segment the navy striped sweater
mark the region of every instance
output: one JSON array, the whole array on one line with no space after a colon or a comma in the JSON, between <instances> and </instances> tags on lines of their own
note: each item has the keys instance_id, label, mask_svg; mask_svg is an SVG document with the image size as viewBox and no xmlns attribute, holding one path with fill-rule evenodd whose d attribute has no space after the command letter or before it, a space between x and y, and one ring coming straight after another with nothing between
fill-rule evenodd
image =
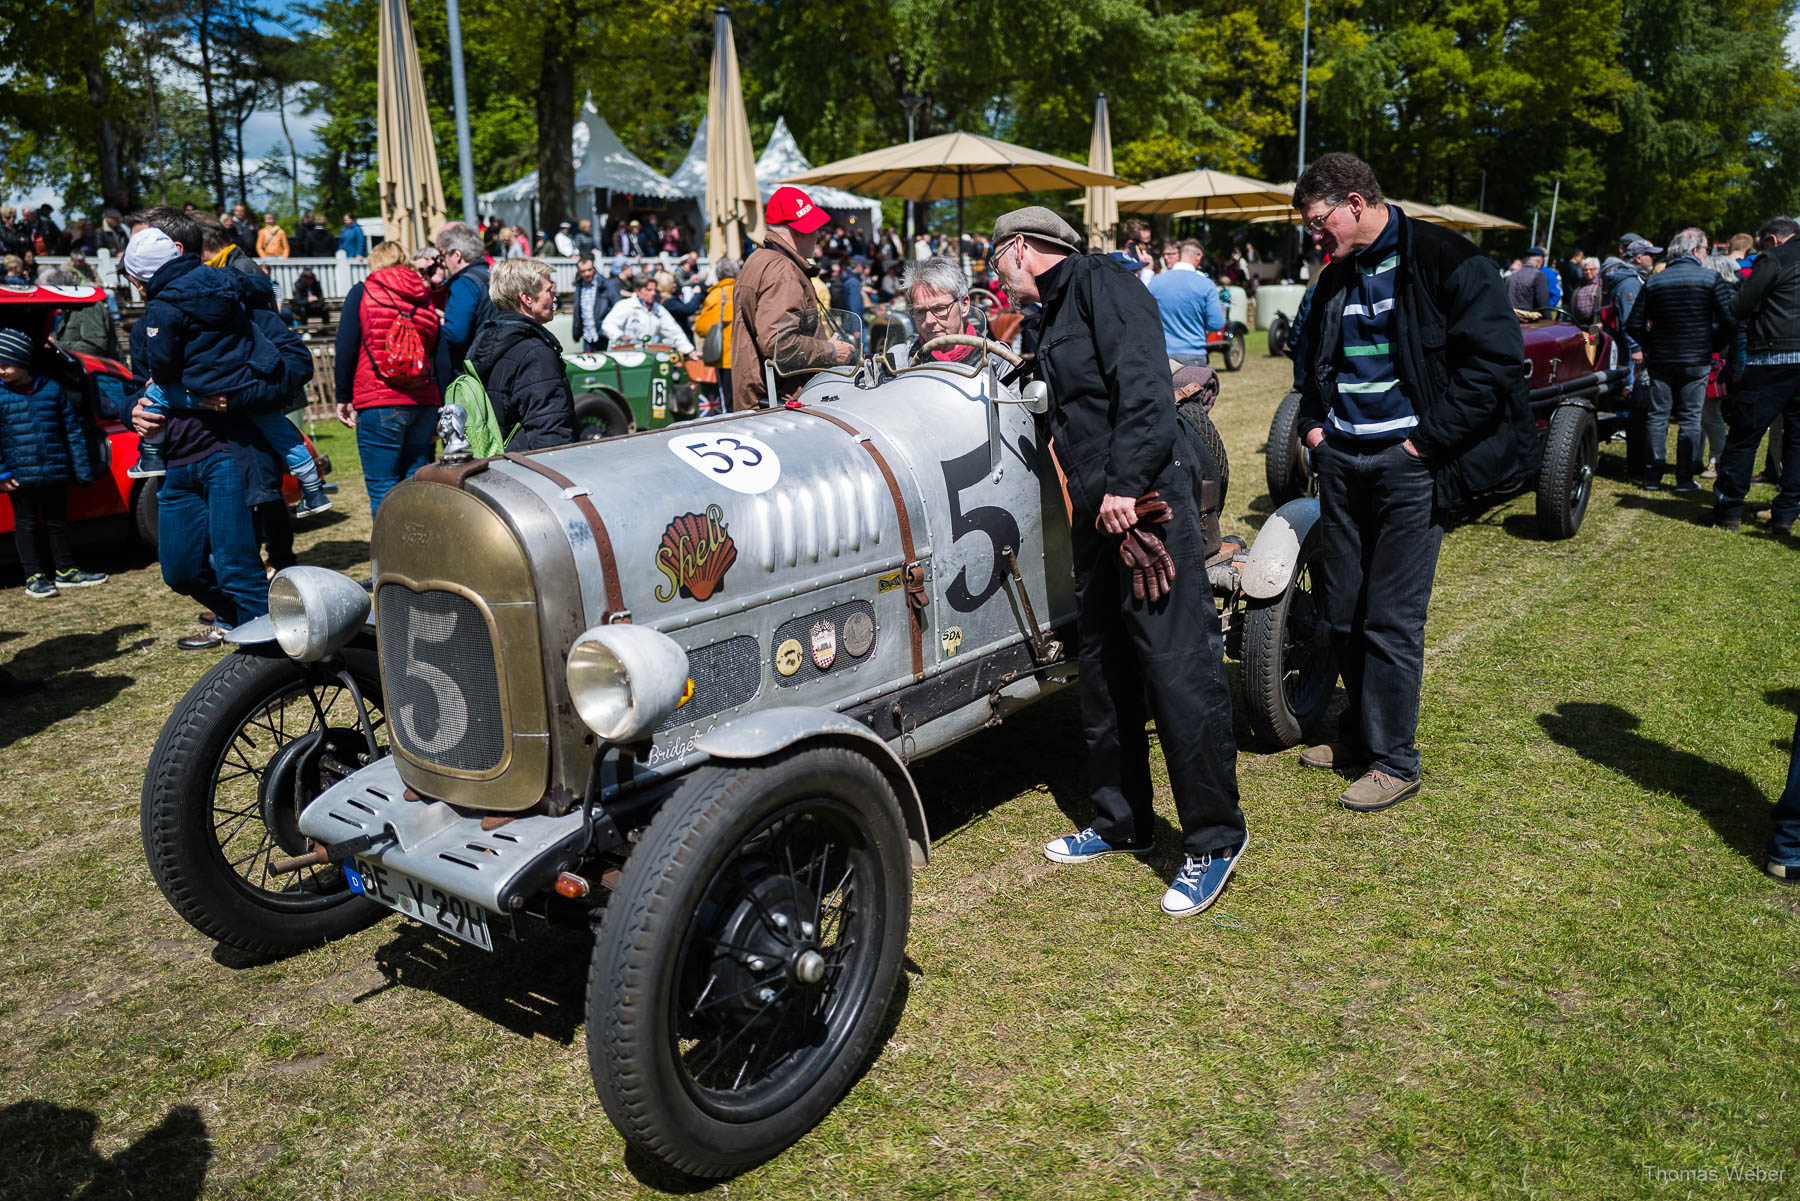
<instances>
[{"instance_id":1,"label":"navy striped sweater","mask_svg":"<svg viewBox=\"0 0 1800 1201\"><path fill-rule=\"evenodd\" d=\"M1345 295L1336 363L1338 384L1327 415L1332 434L1351 439L1389 443L1404 440L1419 420L1398 376L1391 351L1392 312L1399 265L1399 216L1390 204L1387 223L1374 242L1348 264L1356 277Z\"/></svg>"}]
</instances>

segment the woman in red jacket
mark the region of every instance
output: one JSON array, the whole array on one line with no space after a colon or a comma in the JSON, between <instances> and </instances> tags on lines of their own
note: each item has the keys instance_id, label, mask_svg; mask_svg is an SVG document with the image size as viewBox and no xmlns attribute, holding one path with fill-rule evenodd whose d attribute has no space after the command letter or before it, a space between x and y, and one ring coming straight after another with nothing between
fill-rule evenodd
<instances>
[{"instance_id":1,"label":"woman in red jacket","mask_svg":"<svg viewBox=\"0 0 1800 1201\"><path fill-rule=\"evenodd\" d=\"M370 275L350 290L343 307L336 342L336 407L339 420L355 429L372 516L389 490L431 460L440 392L431 368L442 316L433 305L427 282L406 260L399 244L385 241L369 253Z\"/></svg>"}]
</instances>

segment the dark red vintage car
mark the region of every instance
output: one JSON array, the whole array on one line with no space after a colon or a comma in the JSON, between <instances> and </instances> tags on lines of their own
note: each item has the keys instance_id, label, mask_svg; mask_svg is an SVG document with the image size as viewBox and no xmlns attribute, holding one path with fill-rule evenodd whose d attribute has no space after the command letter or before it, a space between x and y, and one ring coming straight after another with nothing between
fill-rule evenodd
<instances>
[{"instance_id":1,"label":"dark red vintage car","mask_svg":"<svg viewBox=\"0 0 1800 1201\"><path fill-rule=\"evenodd\" d=\"M1569 539L1579 530L1591 495L1599 443L1627 427L1631 369L1621 350L1610 318L1589 329L1576 325L1562 310L1554 310L1522 323L1532 411L1543 440L1543 459L1536 486L1536 516L1540 533L1548 539ZM1277 506L1311 490L1310 466L1298 434L1299 394L1293 391L1281 401L1271 425L1264 470L1272 499Z\"/></svg>"},{"instance_id":2,"label":"dark red vintage car","mask_svg":"<svg viewBox=\"0 0 1800 1201\"><path fill-rule=\"evenodd\" d=\"M67 352L48 340L56 311L107 302L104 290L97 286L61 287L10 287L0 287L0 328L16 328L31 335L39 347L35 369L60 381L85 418L96 463L101 467L92 484L70 488L69 517L73 526L104 521L126 525L130 535L147 547L155 548L157 521L156 498L161 479L133 480L126 473L138 458L138 436L126 424L130 408L143 386L122 363L103 357ZM0 493L0 535L10 535L15 525L11 502ZM288 475L283 480L283 493L291 503L300 497L297 482ZM332 465L305 439L322 476L328 475ZM0 544L10 554L12 539L0 539Z\"/></svg>"}]
</instances>

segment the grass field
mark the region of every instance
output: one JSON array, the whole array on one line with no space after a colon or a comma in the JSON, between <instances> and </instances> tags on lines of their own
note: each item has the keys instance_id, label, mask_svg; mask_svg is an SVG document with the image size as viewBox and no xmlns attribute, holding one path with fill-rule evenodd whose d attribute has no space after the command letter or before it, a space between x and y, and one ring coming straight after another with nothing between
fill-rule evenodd
<instances>
[{"instance_id":1,"label":"grass field","mask_svg":"<svg viewBox=\"0 0 1800 1201\"><path fill-rule=\"evenodd\" d=\"M1526 496L1450 534L1432 607L1421 732L1426 792L1393 812L1355 816L1330 803L1337 783L1247 744L1237 762L1253 843L1216 913L1175 924L1155 910L1173 857L1053 869L1037 847L1087 817L1074 697L1067 694L917 768L937 834L934 862L918 875L909 968L887 1042L849 1096L817 1130L775 1161L715 1190L730 1198L945 1197L1191 1198L1786 1197L1800 1196L1799 896L1757 869L1800 698L1795 542L1704 527L1705 500L1623 487L1614 445L1583 531L1565 544L1537 541ZM621 1198L675 1185L627 1155L596 1101L582 1048L587 941L569 931L487 956L396 920L289 961L240 968L176 918L152 885L138 841L138 788L162 718L213 658L175 650L197 606L164 590L153 563L111 555L109 586L29 603L10 574L0 640L15 672L49 679L43 691L6 699L0 758L0 1198ZM1234 464L1228 524L1250 534L1267 513L1260 452L1289 364L1265 357L1259 338L1215 411ZM364 562L368 524L351 440L330 436L341 515L302 536L303 558L354 571Z\"/></svg>"}]
</instances>

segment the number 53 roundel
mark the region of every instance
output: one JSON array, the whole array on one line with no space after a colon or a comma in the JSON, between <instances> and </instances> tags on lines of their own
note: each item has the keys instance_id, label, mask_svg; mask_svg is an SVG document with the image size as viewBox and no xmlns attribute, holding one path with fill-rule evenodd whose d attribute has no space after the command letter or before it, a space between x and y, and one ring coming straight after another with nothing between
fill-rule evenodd
<instances>
[{"instance_id":1,"label":"number 53 roundel","mask_svg":"<svg viewBox=\"0 0 1800 1201\"><path fill-rule=\"evenodd\" d=\"M780 461L774 449L761 440L746 434L697 432L693 434L672 438L667 444L672 453L702 475L716 483L742 494L753 495L766 492L778 482L781 474Z\"/></svg>"}]
</instances>

